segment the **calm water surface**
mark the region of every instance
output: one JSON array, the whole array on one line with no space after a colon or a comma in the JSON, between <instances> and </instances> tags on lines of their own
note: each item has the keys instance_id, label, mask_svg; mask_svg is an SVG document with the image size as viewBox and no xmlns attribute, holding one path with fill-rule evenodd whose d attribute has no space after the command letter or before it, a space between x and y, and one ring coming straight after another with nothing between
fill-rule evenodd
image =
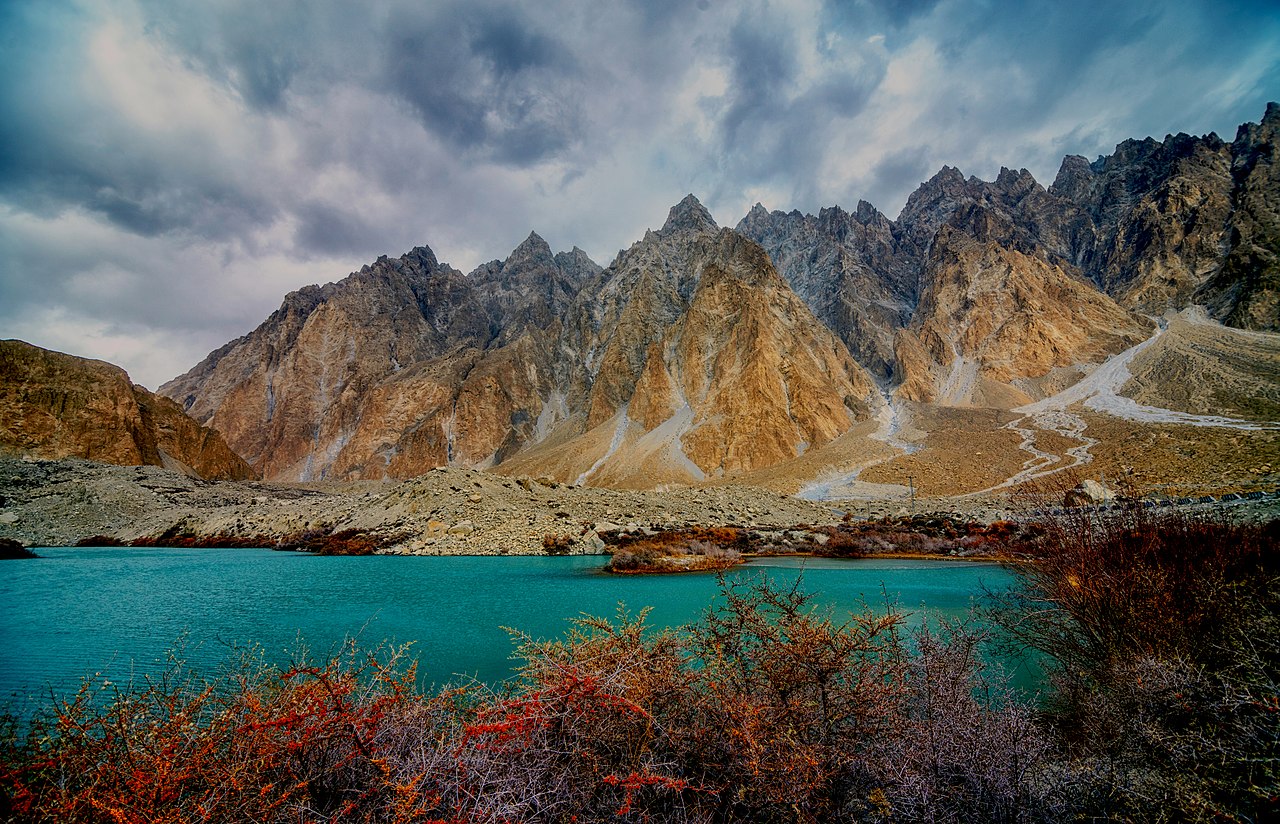
<instances>
[{"instance_id":1,"label":"calm water surface","mask_svg":"<svg viewBox=\"0 0 1280 824\"><path fill-rule=\"evenodd\" d=\"M270 658L283 662L300 640L321 654L353 635L370 647L385 639L414 643L424 685L454 680L459 673L495 681L511 675L513 643L504 626L541 638L559 637L579 614L613 616L620 602L632 611L651 606L650 624L672 626L696 620L717 596L713 575L615 577L599 573L603 557L326 557L248 549L55 548L38 550L43 559L0 563L0 699L16 696L18 704L74 690L84 676L98 673L117 682L161 669L167 651L184 638L186 660L209 671L228 660L230 647L260 644ZM787 585L803 575L803 587L842 617L859 610L864 600L875 608L887 596L915 614L963 614L986 588L1002 589L1012 577L998 566L973 562L787 558L760 560L730 571L731 580L766 577Z\"/></svg>"}]
</instances>

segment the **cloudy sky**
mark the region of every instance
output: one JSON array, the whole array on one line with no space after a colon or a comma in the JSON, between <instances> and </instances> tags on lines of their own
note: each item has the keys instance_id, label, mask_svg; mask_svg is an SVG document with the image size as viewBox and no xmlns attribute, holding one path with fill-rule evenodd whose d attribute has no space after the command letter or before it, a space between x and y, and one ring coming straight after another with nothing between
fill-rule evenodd
<instances>
[{"instance_id":1,"label":"cloudy sky","mask_svg":"<svg viewBox=\"0 0 1280 824\"><path fill-rule=\"evenodd\" d=\"M211 349L254 328L292 288L341 278L372 258L424 244L462 271L507 254L534 227L558 250L580 245L603 266L690 191L697 194L722 224L733 225L757 201L784 210L870 201L893 218L916 186L945 163L988 180L1003 166L1025 167L1047 185L1065 154L1099 155L1124 138L1215 131L1230 140L1238 123L1259 120L1268 100L1280 99L1280 15L1273 3L911 0L537 0L372 0L0 0L0 335L118 363L151 389L192 366Z\"/></svg>"}]
</instances>

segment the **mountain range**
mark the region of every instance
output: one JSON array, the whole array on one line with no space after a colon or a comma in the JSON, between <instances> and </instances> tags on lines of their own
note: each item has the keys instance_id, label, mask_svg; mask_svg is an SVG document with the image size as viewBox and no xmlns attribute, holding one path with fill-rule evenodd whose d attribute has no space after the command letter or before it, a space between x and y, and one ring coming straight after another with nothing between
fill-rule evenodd
<instances>
[{"instance_id":1,"label":"mountain range","mask_svg":"<svg viewBox=\"0 0 1280 824\"><path fill-rule=\"evenodd\" d=\"M912 194L895 220L861 200L851 212L834 205L813 215L754 207L733 229L720 227L692 194L671 208L665 222L601 267L580 250L556 253L534 232L510 254L463 275L423 245L397 258L382 257L340 281L295 291L254 331L223 346L160 389L200 424L215 430L262 478L291 481L408 478L441 464L549 476L565 483L644 488L741 477L796 492L822 475L854 481L861 470L944 448L942 434L974 430L953 451L988 442L1025 466L1065 469L1071 438L1089 454L1082 403L1132 423L1112 398L1169 414L1150 425L1205 425L1213 415L1249 439L1280 415L1280 170L1275 163L1280 106L1270 104L1261 122L1242 125L1231 143L1213 134L1126 141L1095 161L1069 155L1047 189L1026 172L1004 169L989 183L946 166ZM1276 443L1266 434L1248 449L1269 452ZM956 489L989 486L977 477Z\"/></svg>"}]
</instances>

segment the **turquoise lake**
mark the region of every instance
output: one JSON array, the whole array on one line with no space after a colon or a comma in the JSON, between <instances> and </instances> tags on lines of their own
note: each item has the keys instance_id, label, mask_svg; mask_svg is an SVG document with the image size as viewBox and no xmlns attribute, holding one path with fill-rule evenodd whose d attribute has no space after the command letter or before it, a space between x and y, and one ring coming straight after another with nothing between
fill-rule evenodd
<instances>
[{"instance_id":1,"label":"turquoise lake","mask_svg":"<svg viewBox=\"0 0 1280 824\"><path fill-rule=\"evenodd\" d=\"M46 701L50 688L61 695L74 691L84 676L99 673L119 684L137 675L161 671L166 652L183 639L186 659L199 671L211 671L231 657L231 648L260 644L269 658L283 663L301 639L315 653L325 653L352 635L369 647L383 640L413 642L423 686L456 680L459 674L496 682L511 675L513 643L504 626L541 638L557 637L581 614L613 616L621 602L632 612L651 606L650 624L675 627L695 620L713 603L719 589L712 574L620 577L600 573L604 557L329 557L251 549L52 548L38 550L42 559L0 563L0 700L13 699L17 708ZM802 587L842 619L866 604L881 609L886 594L918 622L925 614L962 615L989 590L1008 587L1012 576L998 565L944 560L775 558L758 560L728 572L730 580L765 578L788 586L802 575Z\"/></svg>"}]
</instances>

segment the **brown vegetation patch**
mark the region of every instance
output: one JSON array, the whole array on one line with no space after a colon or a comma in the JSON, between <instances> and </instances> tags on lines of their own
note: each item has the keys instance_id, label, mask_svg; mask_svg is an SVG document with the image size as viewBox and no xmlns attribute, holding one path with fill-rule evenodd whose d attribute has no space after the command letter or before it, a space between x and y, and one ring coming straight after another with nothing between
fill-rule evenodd
<instances>
[{"instance_id":1,"label":"brown vegetation patch","mask_svg":"<svg viewBox=\"0 0 1280 824\"><path fill-rule=\"evenodd\" d=\"M802 554L838 558L857 558L875 555L905 555L927 557L1008 558L1011 545L1040 533L1038 525L1004 521L983 524L939 513L861 521L849 519L838 525L815 526L802 524L783 529L770 530L733 527L669 530L646 535L612 534L603 536L616 547L606 571L624 573L667 573L723 569L741 562L746 555L772 556Z\"/></svg>"},{"instance_id":2,"label":"brown vegetation patch","mask_svg":"<svg viewBox=\"0 0 1280 824\"><path fill-rule=\"evenodd\" d=\"M616 547L605 571L629 574L646 573L667 573L723 570L742 562L743 552L750 550L751 542L746 530L734 527L696 527L687 529L667 530L639 536L622 533L610 537Z\"/></svg>"},{"instance_id":3,"label":"brown vegetation patch","mask_svg":"<svg viewBox=\"0 0 1280 824\"><path fill-rule=\"evenodd\" d=\"M832 557L861 557L873 555L899 555L982 557L1007 557L1015 541L1036 532L1038 525L999 520L989 524L962 520L943 514L923 514L908 517L886 518L874 521L849 522L823 529L830 539L815 549L814 554Z\"/></svg>"},{"instance_id":4,"label":"brown vegetation patch","mask_svg":"<svg viewBox=\"0 0 1280 824\"><path fill-rule=\"evenodd\" d=\"M180 523L158 535L141 537L128 542L130 547L217 548L272 548L278 550L304 552L327 556L347 555L356 556L370 555L385 547L392 546L404 540L404 535L379 534L359 529L349 529L334 531L328 526L313 527L281 536L261 534L245 535L222 532L207 534L193 534L184 532ZM123 545L124 544L82 543L77 545L103 546ZM94 542L104 540L102 535L84 540Z\"/></svg>"}]
</instances>

